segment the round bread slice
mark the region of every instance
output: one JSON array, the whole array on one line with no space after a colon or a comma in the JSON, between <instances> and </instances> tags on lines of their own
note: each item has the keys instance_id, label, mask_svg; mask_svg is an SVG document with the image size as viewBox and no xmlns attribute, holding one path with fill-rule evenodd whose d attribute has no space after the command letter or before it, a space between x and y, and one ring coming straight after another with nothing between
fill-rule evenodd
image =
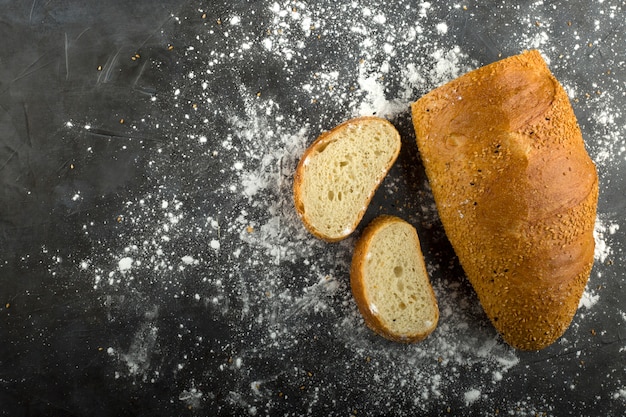
<instances>
[{"instance_id":1,"label":"round bread slice","mask_svg":"<svg viewBox=\"0 0 626 417\"><path fill-rule=\"evenodd\" d=\"M375 219L366 229L356 245L352 261L350 278L352 292L357 305L367 325L378 334L393 341L409 343L425 339L437 326L439 315L438 304L427 273L417 233L414 227L398 217L383 215Z\"/></svg>"},{"instance_id":2,"label":"round bread slice","mask_svg":"<svg viewBox=\"0 0 626 417\"><path fill-rule=\"evenodd\" d=\"M319 136L304 153L297 167L294 177L294 199L296 211L307 229L315 236L329 242L339 241L352 233L360 222L376 190L397 158L401 147L400 135L393 125L386 120L376 117L361 117L350 120Z\"/></svg>"}]
</instances>

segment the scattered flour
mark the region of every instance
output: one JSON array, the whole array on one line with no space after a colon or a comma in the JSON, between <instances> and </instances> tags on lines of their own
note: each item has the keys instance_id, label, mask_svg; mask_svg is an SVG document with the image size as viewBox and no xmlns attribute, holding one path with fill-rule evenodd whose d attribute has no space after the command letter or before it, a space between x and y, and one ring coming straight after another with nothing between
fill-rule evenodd
<instances>
[{"instance_id":1,"label":"scattered flour","mask_svg":"<svg viewBox=\"0 0 626 417\"><path fill-rule=\"evenodd\" d=\"M613 394L613 398L616 399L626 400L626 387L622 387Z\"/></svg>"},{"instance_id":2,"label":"scattered flour","mask_svg":"<svg viewBox=\"0 0 626 417\"><path fill-rule=\"evenodd\" d=\"M464 397L466 405L467 405L471 404L475 402L480 398L481 394L482 393L478 390L476 389L472 389L464 393Z\"/></svg>"},{"instance_id":3,"label":"scattered flour","mask_svg":"<svg viewBox=\"0 0 626 417\"><path fill-rule=\"evenodd\" d=\"M178 399L186 404L188 408L193 409L197 409L201 406L203 398L203 392L194 387L183 390L179 395Z\"/></svg>"},{"instance_id":4,"label":"scattered flour","mask_svg":"<svg viewBox=\"0 0 626 417\"><path fill-rule=\"evenodd\" d=\"M123 257L123 258L119 260L118 265L119 271L123 273L128 271L132 268L133 260L132 258L128 257Z\"/></svg>"},{"instance_id":5,"label":"scattered flour","mask_svg":"<svg viewBox=\"0 0 626 417\"><path fill-rule=\"evenodd\" d=\"M182 257L181 260L185 265L191 265L196 264L199 262L193 258L193 257L189 255L186 255Z\"/></svg>"},{"instance_id":6,"label":"scattered flour","mask_svg":"<svg viewBox=\"0 0 626 417\"><path fill-rule=\"evenodd\" d=\"M589 290L589 288L586 288L585 292L583 294L579 303L579 308L582 307L586 307L584 308L589 309L595 305L598 301L600 297L598 294L593 291Z\"/></svg>"},{"instance_id":7,"label":"scattered flour","mask_svg":"<svg viewBox=\"0 0 626 417\"><path fill-rule=\"evenodd\" d=\"M594 257L598 262L605 262L612 253L612 246L609 244L608 239L619 230L619 224L611 221L608 225L606 220L602 220L605 216L601 214L597 218L594 230L594 238L595 242Z\"/></svg>"},{"instance_id":8,"label":"scattered flour","mask_svg":"<svg viewBox=\"0 0 626 417\"><path fill-rule=\"evenodd\" d=\"M130 376L138 378L144 381L148 381L150 376L155 372L151 367L151 359L155 348L157 344L158 328L149 321L147 321L138 329L127 351L121 352L111 349L110 354L117 355L122 363L125 364L127 372Z\"/></svg>"}]
</instances>

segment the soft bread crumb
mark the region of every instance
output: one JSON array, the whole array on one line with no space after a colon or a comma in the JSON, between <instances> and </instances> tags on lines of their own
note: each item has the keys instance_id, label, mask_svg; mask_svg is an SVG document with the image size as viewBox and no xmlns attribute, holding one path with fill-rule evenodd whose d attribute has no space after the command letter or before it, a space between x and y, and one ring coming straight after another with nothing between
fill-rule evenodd
<instances>
[{"instance_id":1,"label":"soft bread crumb","mask_svg":"<svg viewBox=\"0 0 626 417\"><path fill-rule=\"evenodd\" d=\"M353 232L360 221L375 191L395 161L399 153L401 142L399 134L393 125L384 119L373 117L363 117L350 120L323 134L306 150L296 170L294 181L294 199L296 210L308 230L315 235L327 241L336 241L344 238Z\"/></svg>"},{"instance_id":2,"label":"soft bread crumb","mask_svg":"<svg viewBox=\"0 0 626 417\"><path fill-rule=\"evenodd\" d=\"M438 306L427 273L417 234L413 226L399 218L391 216L380 216L371 223L357 243L352 263L351 276L351 284L356 303L368 326L381 335L395 341L412 342L424 339L436 328L439 315Z\"/></svg>"}]
</instances>

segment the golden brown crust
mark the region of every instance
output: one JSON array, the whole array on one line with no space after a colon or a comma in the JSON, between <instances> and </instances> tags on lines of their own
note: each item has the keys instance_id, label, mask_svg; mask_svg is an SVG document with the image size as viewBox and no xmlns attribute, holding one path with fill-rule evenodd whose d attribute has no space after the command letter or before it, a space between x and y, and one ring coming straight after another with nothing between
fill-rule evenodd
<instances>
[{"instance_id":1,"label":"golden brown crust","mask_svg":"<svg viewBox=\"0 0 626 417\"><path fill-rule=\"evenodd\" d=\"M304 152L297 166L294 176L293 192L296 211L299 217L308 231L318 238L331 243L342 240L354 231L360 222L376 190L386 175L381 175L380 179L371 193L365 205L355 218L355 222L349 227L349 232L344 235L336 237L326 235L315 227L306 215L302 202L303 184L303 180L305 168L305 162L309 156L313 155L321 147L326 146L329 142L333 141L335 136L341 131L349 128L352 126L373 121L388 124L395 132L395 128L388 120L373 116L364 116L351 119L344 122L330 130L322 133ZM393 157L384 171L388 172L391 168L400 152L400 144L399 135L396 130L398 137L398 145Z\"/></svg>"},{"instance_id":2,"label":"golden brown crust","mask_svg":"<svg viewBox=\"0 0 626 417\"><path fill-rule=\"evenodd\" d=\"M370 301L364 283L365 264L374 237L380 230L389 225L398 222L406 223L396 216L382 215L374 219L365 229L355 246L350 273L350 281L352 293L357 306L367 326L380 335L392 341L404 343L411 343L420 341L426 338L436 328L439 317L439 311L436 307L436 315L432 322L432 326L424 332L420 333L399 335L390 331L378 315L372 313L370 306ZM429 296L433 304L437 307L437 301L433 289L429 286ZM416 242L419 242L415 229L414 229ZM423 273L427 277L428 277L425 267ZM421 257L421 249L418 248Z\"/></svg>"},{"instance_id":3,"label":"golden brown crust","mask_svg":"<svg viewBox=\"0 0 626 417\"><path fill-rule=\"evenodd\" d=\"M412 113L419 151L426 170L445 231L489 318L505 340L514 347L526 350L536 350L548 346L563 334L574 316L593 264L594 248L593 234L598 196L598 180L595 166L586 151L581 133L566 93L554 77L537 51L529 51L475 70L431 92L412 105Z\"/></svg>"}]
</instances>

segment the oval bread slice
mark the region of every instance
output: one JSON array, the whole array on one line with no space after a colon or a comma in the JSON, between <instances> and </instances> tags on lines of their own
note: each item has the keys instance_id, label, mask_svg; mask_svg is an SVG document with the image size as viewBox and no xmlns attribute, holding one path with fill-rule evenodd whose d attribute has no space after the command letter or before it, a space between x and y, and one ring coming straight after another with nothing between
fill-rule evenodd
<instances>
[{"instance_id":1,"label":"oval bread slice","mask_svg":"<svg viewBox=\"0 0 626 417\"><path fill-rule=\"evenodd\" d=\"M328 242L339 241L352 233L360 222L374 193L397 158L401 147L400 135L392 124L384 119L373 117L361 117L350 120L319 136L303 155L296 170L294 178L294 199L296 211L307 229L314 235Z\"/></svg>"},{"instance_id":2,"label":"oval bread slice","mask_svg":"<svg viewBox=\"0 0 626 417\"><path fill-rule=\"evenodd\" d=\"M383 215L375 219L366 229L356 245L352 261L350 279L353 296L366 324L377 333L393 341L409 343L425 339L437 326L439 315L438 305L426 269L417 233L414 227L398 217Z\"/></svg>"}]
</instances>

